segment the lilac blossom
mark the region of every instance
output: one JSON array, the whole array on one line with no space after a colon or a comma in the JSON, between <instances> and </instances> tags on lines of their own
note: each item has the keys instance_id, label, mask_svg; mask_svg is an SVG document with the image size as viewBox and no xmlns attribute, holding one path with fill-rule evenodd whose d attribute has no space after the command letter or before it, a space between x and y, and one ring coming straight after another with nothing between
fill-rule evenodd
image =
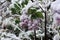
<instances>
[{"instance_id":1,"label":"lilac blossom","mask_svg":"<svg viewBox=\"0 0 60 40\"><path fill-rule=\"evenodd\" d=\"M53 39L54 40L59 40L60 38L59 34L56 34Z\"/></svg>"},{"instance_id":2,"label":"lilac blossom","mask_svg":"<svg viewBox=\"0 0 60 40\"><path fill-rule=\"evenodd\" d=\"M57 0L53 2L52 1L51 8L53 11L53 15L54 13L53 18L53 22L54 20L53 25L56 24L58 25L60 22L60 0Z\"/></svg>"}]
</instances>

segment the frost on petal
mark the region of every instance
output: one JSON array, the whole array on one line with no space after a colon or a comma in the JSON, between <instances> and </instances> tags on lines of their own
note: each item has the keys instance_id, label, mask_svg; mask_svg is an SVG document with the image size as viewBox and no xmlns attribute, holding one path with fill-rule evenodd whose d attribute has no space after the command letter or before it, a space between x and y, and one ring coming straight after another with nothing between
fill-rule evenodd
<instances>
[{"instance_id":1,"label":"frost on petal","mask_svg":"<svg viewBox=\"0 0 60 40\"><path fill-rule=\"evenodd\" d=\"M53 24L58 25L60 22L59 18L60 20L60 0L55 0L57 1L52 2L51 7L53 14Z\"/></svg>"},{"instance_id":2,"label":"frost on petal","mask_svg":"<svg viewBox=\"0 0 60 40\"><path fill-rule=\"evenodd\" d=\"M14 8L14 4L10 4L9 7L10 8Z\"/></svg>"},{"instance_id":3,"label":"frost on petal","mask_svg":"<svg viewBox=\"0 0 60 40\"><path fill-rule=\"evenodd\" d=\"M34 24L31 25L33 26L29 26L28 29L30 30L34 30L34 29L38 30L39 28L37 27L40 27Z\"/></svg>"},{"instance_id":4,"label":"frost on petal","mask_svg":"<svg viewBox=\"0 0 60 40\"><path fill-rule=\"evenodd\" d=\"M51 7L51 9L55 11L55 10L58 11L60 10L60 0L55 0L57 1L52 2Z\"/></svg>"},{"instance_id":5,"label":"frost on petal","mask_svg":"<svg viewBox=\"0 0 60 40\"><path fill-rule=\"evenodd\" d=\"M24 21L23 20L28 18L29 17L25 14L22 14L20 17L20 21Z\"/></svg>"},{"instance_id":6,"label":"frost on petal","mask_svg":"<svg viewBox=\"0 0 60 40\"><path fill-rule=\"evenodd\" d=\"M53 39L54 40L59 40L60 38L59 34L56 34Z\"/></svg>"},{"instance_id":7,"label":"frost on petal","mask_svg":"<svg viewBox=\"0 0 60 40\"><path fill-rule=\"evenodd\" d=\"M39 23L38 20L33 20L33 23L36 25Z\"/></svg>"}]
</instances>

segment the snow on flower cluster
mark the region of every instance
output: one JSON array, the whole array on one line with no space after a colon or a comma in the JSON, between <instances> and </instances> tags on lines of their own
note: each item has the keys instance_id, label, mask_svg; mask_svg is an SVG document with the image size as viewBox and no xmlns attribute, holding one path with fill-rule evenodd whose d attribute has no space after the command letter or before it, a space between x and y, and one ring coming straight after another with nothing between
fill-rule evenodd
<instances>
[{"instance_id":1,"label":"snow on flower cluster","mask_svg":"<svg viewBox=\"0 0 60 40\"><path fill-rule=\"evenodd\" d=\"M57 23L59 24L60 20L59 22L60 18L60 11L59 13L60 9L59 6L60 8L60 3L59 2L60 0L57 0L51 4L51 7L54 14L53 16L54 18L54 23L58 24ZM54 6L54 7L53 8L53 6ZM56 8L56 6L57 6L57 7Z\"/></svg>"},{"instance_id":2,"label":"snow on flower cluster","mask_svg":"<svg viewBox=\"0 0 60 40\"><path fill-rule=\"evenodd\" d=\"M53 12L53 24L55 29L59 27L60 25L60 0L57 0L53 2L52 1L51 8ZM60 29L56 30L59 32L54 36L53 40L60 40L60 35L59 31Z\"/></svg>"},{"instance_id":3,"label":"snow on flower cluster","mask_svg":"<svg viewBox=\"0 0 60 40\"><path fill-rule=\"evenodd\" d=\"M28 25L28 29L35 29L33 28L37 29L38 29L38 28L40 21L39 19L35 19L33 20L29 19L28 15L24 14L22 14L20 18L20 22L21 20L20 25L21 26L24 28L26 26L27 27Z\"/></svg>"},{"instance_id":4,"label":"snow on flower cluster","mask_svg":"<svg viewBox=\"0 0 60 40\"><path fill-rule=\"evenodd\" d=\"M40 23L40 19L33 19L33 20L31 20L31 17L30 17L31 15L28 16L28 15L26 14L29 8L35 5L38 3L38 1L36 1L32 3L32 1L29 1L29 3L21 10L21 15L17 15L17 14L16 15L12 15L11 10L10 10L11 8L14 8L14 5L16 2L18 2L18 0L12 0L11 2L5 0L1 0L1 3L3 3L3 4L1 4L2 6L0 6L1 11L0 9L1 17L0 17L0 23L2 28L0 32L1 32L1 34L2 34L0 38L1 40L24 40L24 39L31 40L31 38L27 34L31 35L29 33L29 31L27 31L27 34L26 33L25 31L22 31L18 26L22 27L23 29L24 30L27 26L29 30L31 30L35 28L35 29L39 29L39 23ZM6 31L13 31L16 30L16 28L21 31L21 33L19 32L19 36L18 37L14 34L14 32L11 33L10 32L6 32ZM19 24L14 23L17 21L15 21L16 19L15 18L16 18L16 16L18 16L20 18L20 23ZM7 29L8 26L10 26L11 29L11 26L12 26L12 28L15 28L12 30ZM19 1L19 4L21 4L22 3L22 0ZM12 25L10 26L10 25ZM5 28L3 29L3 28ZM7 30L5 31L5 30ZM10 34L12 34L10 35ZM26 35L24 36L24 35ZM10 9L9 9L10 8ZM3 31L4 31L4 32ZM31 32L32 33L32 32ZM37 35L38 36L38 35ZM44 35L43 35L44 36ZM5 38L6 37L6 38Z\"/></svg>"},{"instance_id":5,"label":"snow on flower cluster","mask_svg":"<svg viewBox=\"0 0 60 40\"><path fill-rule=\"evenodd\" d=\"M27 16L29 15L25 14L27 13L29 8L37 4L39 2L37 1L33 2L33 4L30 0L29 2L26 6L26 7L23 8L21 12L22 12L22 16L21 14L20 19L21 23L20 21L20 26L22 26L22 28L28 27L28 29L35 29L33 28L38 29L39 29L38 26L39 28L40 19L32 19L32 21L30 16L32 15ZM37 6L39 6L38 4Z\"/></svg>"},{"instance_id":6,"label":"snow on flower cluster","mask_svg":"<svg viewBox=\"0 0 60 40\"><path fill-rule=\"evenodd\" d=\"M45 33L45 30L44 30L44 24L45 22L44 22L44 19L41 18L39 18L38 17L36 19L31 19L32 14L29 14L29 12L28 11L31 7L33 10L35 8L37 9L37 13L39 11L41 12L42 10L41 10L41 7L44 11L47 11L47 19L48 21L47 22L48 24L47 24L47 31L49 32L47 34L49 34L48 37L50 36L50 37L53 36L53 35L51 35L51 33L54 34L54 37L52 37L53 40L59 40L60 37L58 33L60 32L58 31L60 29L56 30L56 29L54 29L51 27L51 24L54 26L60 24L60 3L59 2L60 0L56 0L56 1L52 2L53 0L33 0L33 2L31 0L11 0L10 2L9 0L0 0L0 4L2 5L0 6L0 27L1 27L0 33L1 35L0 35L0 38L1 40L33 40L34 39L34 29L36 29L36 37L37 37L37 40L43 40L45 35L44 33ZM52 18L50 18L53 12L53 24L51 23L51 24L49 24L50 21ZM49 9L49 11L47 11L47 7L49 7L49 5L51 4L51 9ZM43 11L42 13L45 18ZM28 2L28 3L25 3L25 2ZM52 9L52 12L51 12L51 9ZM55 33L57 33L56 36ZM56 6L58 6L56 7ZM13 14L13 13L15 13ZM58 37L56 38L56 37ZM33 12L34 13L34 12ZM20 14L19 14L20 13ZM41 15L40 15L41 16ZM50 19L49 19L50 18ZM31 37L32 37L32 38Z\"/></svg>"}]
</instances>

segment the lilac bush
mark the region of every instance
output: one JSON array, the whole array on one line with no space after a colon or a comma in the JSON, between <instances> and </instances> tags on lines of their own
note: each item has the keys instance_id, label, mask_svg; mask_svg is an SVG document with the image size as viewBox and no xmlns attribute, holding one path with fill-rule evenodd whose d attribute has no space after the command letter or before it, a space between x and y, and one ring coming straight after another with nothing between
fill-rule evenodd
<instances>
[{"instance_id":1,"label":"lilac bush","mask_svg":"<svg viewBox=\"0 0 60 40\"><path fill-rule=\"evenodd\" d=\"M54 0L56 1L52 0L0 0L0 40L34 40L35 39L35 35L36 36L36 40L44 40L45 36L45 23L44 25L45 21L45 11L47 16L46 15L47 20L46 18L47 22L47 26L46 24L47 32L47 37L48 39L46 40L59 40L60 38L60 2L59 4L60 0ZM36 34L34 32L35 29Z\"/></svg>"}]
</instances>

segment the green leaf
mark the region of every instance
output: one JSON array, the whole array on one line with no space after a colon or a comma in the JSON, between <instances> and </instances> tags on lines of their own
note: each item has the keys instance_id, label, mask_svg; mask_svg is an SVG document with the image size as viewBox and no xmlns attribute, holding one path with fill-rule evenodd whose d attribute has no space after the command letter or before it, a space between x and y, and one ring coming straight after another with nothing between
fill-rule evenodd
<instances>
[{"instance_id":1,"label":"green leaf","mask_svg":"<svg viewBox=\"0 0 60 40\"><path fill-rule=\"evenodd\" d=\"M19 7L21 7L21 5L17 2L16 2Z\"/></svg>"},{"instance_id":2,"label":"green leaf","mask_svg":"<svg viewBox=\"0 0 60 40\"><path fill-rule=\"evenodd\" d=\"M37 17L37 15L33 14L31 15L31 19L36 19Z\"/></svg>"},{"instance_id":3,"label":"green leaf","mask_svg":"<svg viewBox=\"0 0 60 40\"><path fill-rule=\"evenodd\" d=\"M36 14L38 18L42 18L43 19L44 18L42 12L37 12Z\"/></svg>"},{"instance_id":4,"label":"green leaf","mask_svg":"<svg viewBox=\"0 0 60 40\"><path fill-rule=\"evenodd\" d=\"M29 0L25 0L24 4L25 3L27 5Z\"/></svg>"},{"instance_id":5,"label":"green leaf","mask_svg":"<svg viewBox=\"0 0 60 40\"><path fill-rule=\"evenodd\" d=\"M12 13L15 14L16 14L16 12L15 8L11 8Z\"/></svg>"},{"instance_id":6,"label":"green leaf","mask_svg":"<svg viewBox=\"0 0 60 40\"><path fill-rule=\"evenodd\" d=\"M16 5L18 4L14 4L14 6L16 10L20 10L20 8Z\"/></svg>"},{"instance_id":7,"label":"green leaf","mask_svg":"<svg viewBox=\"0 0 60 40\"><path fill-rule=\"evenodd\" d=\"M15 22L17 24L19 24L20 20L18 19L16 19Z\"/></svg>"},{"instance_id":8,"label":"green leaf","mask_svg":"<svg viewBox=\"0 0 60 40\"><path fill-rule=\"evenodd\" d=\"M20 31L21 30L17 29L15 30L14 31L15 35L18 36L20 32Z\"/></svg>"},{"instance_id":9,"label":"green leaf","mask_svg":"<svg viewBox=\"0 0 60 40\"><path fill-rule=\"evenodd\" d=\"M10 25L9 26L8 24L7 29L11 30L15 29Z\"/></svg>"},{"instance_id":10,"label":"green leaf","mask_svg":"<svg viewBox=\"0 0 60 40\"><path fill-rule=\"evenodd\" d=\"M28 9L28 13L31 14L36 13L36 9Z\"/></svg>"},{"instance_id":11,"label":"green leaf","mask_svg":"<svg viewBox=\"0 0 60 40\"><path fill-rule=\"evenodd\" d=\"M30 9L32 8L28 9L29 16L31 13L31 18L33 19L40 18L44 19L43 18L42 12L37 12L37 9L36 8Z\"/></svg>"},{"instance_id":12,"label":"green leaf","mask_svg":"<svg viewBox=\"0 0 60 40\"><path fill-rule=\"evenodd\" d=\"M17 14L21 15L20 11L21 13L21 6L17 1L14 5L14 8L11 8L12 14Z\"/></svg>"},{"instance_id":13,"label":"green leaf","mask_svg":"<svg viewBox=\"0 0 60 40\"><path fill-rule=\"evenodd\" d=\"M25 1L21 3L23 9L25 6L23 5L27 5L29 0L25 0Z\"/></svg>"},{"instance_id":14,"label":"green leaf","mask_svg":"<svg viewBox=\"0 0 60 40\"><path fill-rule=\"evenodd\" d=\"M44 18L42 14L42 12L37 12L33 14L32 14L31 18L34 19L38 18L42 18L43 19Z\"/></svg>"},{"instance_id":15,"label":"green leaf","mask_svg":"<svg viewBox=\"0 0 60 40\"><path fill-rule=\"evenodd\" d=\"M23 3L21 3L23 9L25 4L24 1Z\"/></svg>"},{"instance_id":16,"label":"green leaf","mask_svg":"<svg viewBox=\"0 0 60 40\"><path fill-rule=\"evenodd\" d=\"M19 5L18 4L14 4L14 8L11 8L12 13L15 14L21 14L20 11L22 10L18 7ZM18 5L18 6L17 7L17 5Z\"/></svg>"}]
</instances>

